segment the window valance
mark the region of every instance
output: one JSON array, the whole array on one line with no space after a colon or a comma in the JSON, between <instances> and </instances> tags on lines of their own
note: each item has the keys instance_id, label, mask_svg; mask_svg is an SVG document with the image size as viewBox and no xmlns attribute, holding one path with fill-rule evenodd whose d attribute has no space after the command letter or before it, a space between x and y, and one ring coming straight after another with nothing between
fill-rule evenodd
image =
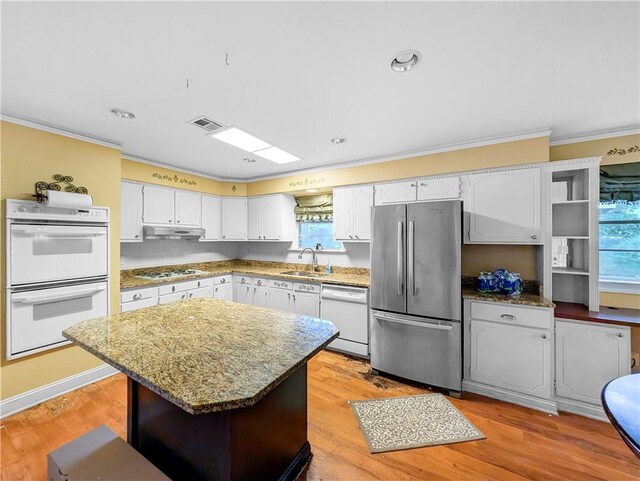
<instances>
[{"instance_id":1,"label":"window valance","mask_svg":"<svg viewBox=\"0 0 640 481\"><path fill-rule=\"evenodd\" d=\"M333 198L332 194L323 194L320 195L297 197L295 211L297 221L312 222L330 221L333 217Z\"/></svg>"},{"instance_id":2,"label":"window valance","mask_svg":"<svg viewBox=\"0 0 640 481\"><path fill-rule=\"evenodd\" d=\"M600 166L600 202L623 201L631 202L636 201L640 201L640 161L635 163L608 165Z\"/></svg>"}]
</instances>

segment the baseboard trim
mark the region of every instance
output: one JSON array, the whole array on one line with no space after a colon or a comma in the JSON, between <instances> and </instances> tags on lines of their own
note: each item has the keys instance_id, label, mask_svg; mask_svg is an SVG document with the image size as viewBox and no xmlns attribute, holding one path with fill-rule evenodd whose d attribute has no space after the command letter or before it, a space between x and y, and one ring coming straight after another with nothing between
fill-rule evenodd
<instances>
[{"instance_id":1,"label":"baseboard trim","mask_svg":"<svg viewBox=\"0 0 640 481\"><path fill-rule=\"evenodd\" d=\"M552 400L548 400L509 391L499 388L485 385L471 381L463 380L462 385L462 391L481 395L530 408L556 415L558 415L556 402Z\"/></svg>"},{"instance_id":2,"label":"baseboard trim","mask_svg":"<svg viewBox=\"0 0 640 481\"><path fill-rule=\"evenodd\" d=\"M48 400L110 376L119 371L108 364L104 364L91 369L34 389L0 401L0 419L27 409Z\"/></svg>"},{"instance_id":3,"label":"baseboard trim","mask_svg":"<svg viewBox=\"0 0 640 481\"><path fill-rule=\"evenodd\" d=\"M556 402L558 410L583 416L605 422L610 422L606 415L602 406L587 403L580 401L556 397Z\"/></svg>"}]
</instances>

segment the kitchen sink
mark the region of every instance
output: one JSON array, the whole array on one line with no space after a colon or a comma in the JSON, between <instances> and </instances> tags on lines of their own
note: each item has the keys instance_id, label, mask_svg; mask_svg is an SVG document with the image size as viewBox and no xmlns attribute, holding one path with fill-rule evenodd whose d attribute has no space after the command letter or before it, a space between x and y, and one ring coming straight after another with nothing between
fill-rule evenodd
<instances>
[{"instance_id":1,"label":"kitchen sink","mask_svg":"<svg viewBox=\"0 0 640 481\"><path fill-rule=\"evenodd\" d=\"M296 276L309 277L314 277L314 278L327 276L325 275L328 275L324 273L320 273L305 271L287 271L285 272L281 272L281 274L288 275Z\"/></svg>"}]
</instances>

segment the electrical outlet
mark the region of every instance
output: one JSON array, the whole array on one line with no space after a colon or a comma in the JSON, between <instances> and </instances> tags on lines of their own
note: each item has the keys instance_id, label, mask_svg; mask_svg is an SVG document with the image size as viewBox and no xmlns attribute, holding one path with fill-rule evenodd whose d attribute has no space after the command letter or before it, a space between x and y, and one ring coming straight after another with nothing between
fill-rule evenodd
<instances>
[{"instance_id":1,"label":"electrical outlet","mask_svg":"<svg viewBox=\"0 0 640 481\"><path fill-rule=\"evenodd\" d=\"M284 259L285 257L285 251L279 251L279 255L281 259Z\"/></svg>"}]
</instances>

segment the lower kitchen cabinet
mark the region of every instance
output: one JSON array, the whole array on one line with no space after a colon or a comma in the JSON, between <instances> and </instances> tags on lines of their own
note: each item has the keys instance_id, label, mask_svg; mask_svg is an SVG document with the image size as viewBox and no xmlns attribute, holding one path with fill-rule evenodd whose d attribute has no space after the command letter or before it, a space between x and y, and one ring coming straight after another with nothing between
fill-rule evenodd
<instances>
[{"instance_id":1,"label":"lower kitchen cabinet","mask_svg":"<svg viewBox=\"0 0 640 481\"><path fill-rule=\"evenodd\" d=\"M590 415L595 413L589 411L589 406L581 406L581 403L596 406L598 413L601 409L600 394L605 384L613 379L630 373L631 356L630 347L630 327L561 319L556 319L556 393L559 409ZM604 411L599 417L604 417Z\"/></svg>"},{"instance_id":2,"label":"lower kitchen cabinet","mask_svg":"<svg viewBox=\"0 0 640 481\"><path fill-rule=\"evenodd\" d=\"M146 307L150 307L158 304L158 291L157 287L149 287L147 288L140 288L124 290L120 293L121 301L120 312L128 312Z\"/></svg>"},{"instance_id":3,"label":"lower kitchen cabinet","mask_svg":"<svg viewBox=\"0 0 640 481\"><path fill-rule=\"evenodd\" d=\"M188 290L188 294L187 298L211 298L212 296L212 287L205 287L197 289L189 291Z\"/></svg>"},{"instance_id":4,"label":"lower kitchen cabinet","mask_svg":"<svg viewBox=\"0 0 640 481\"><path fill-rule=\"evenodd\" d=\"M315 294L299 292L295 292L292 294L291 311L298 314L315 317L320 317L320 299L319 294Z\"/></svg>"},{"instance_id":5,"label":"lower kitchen cabinet","mask_svg":"<svg viewBox=\"0 0 640 481\"><path fill-rule=\"evenodd\" d=\"M250 283L244 284L235 284L235 279L234 281L233 296L233 300L236 302L246 304L252 304L252 286Z\"/></svg>"},{"instance_id":6,"label":"lower kitchen cabinet","mask_svg":"<svg viewBox=\"0 0 640 481\"><path fill-rule=\"evenodd\" d=\"M187 299L188 293L186 292L178 292L178 293L163 295L159 296L159 299L158 304L162 305L163 304L167 304L173 302Z\"/></svg>"},{"instance_id":7,"label":"lower kitchen cabinet","mask_svg":"<svg viewBox=\"0 0 640 481\"><path fill-rule=\"evenodd\" d=\"M252 301L252 305L265 308L268 307L268 288L265 286L253 286Z\"/></svg>"},{"instance_id":8,"label":"lower kitchen cabinet","mask_svg":"<svg viewBox=\"0 0 640 481\"><path fill-rule=\"evenodd\" d=\"M291 306L291 292L292 291L278 288L270 287L268 294L268 307L272 309L288 312L290 312Z\"/></svg>"}]
</instances>

